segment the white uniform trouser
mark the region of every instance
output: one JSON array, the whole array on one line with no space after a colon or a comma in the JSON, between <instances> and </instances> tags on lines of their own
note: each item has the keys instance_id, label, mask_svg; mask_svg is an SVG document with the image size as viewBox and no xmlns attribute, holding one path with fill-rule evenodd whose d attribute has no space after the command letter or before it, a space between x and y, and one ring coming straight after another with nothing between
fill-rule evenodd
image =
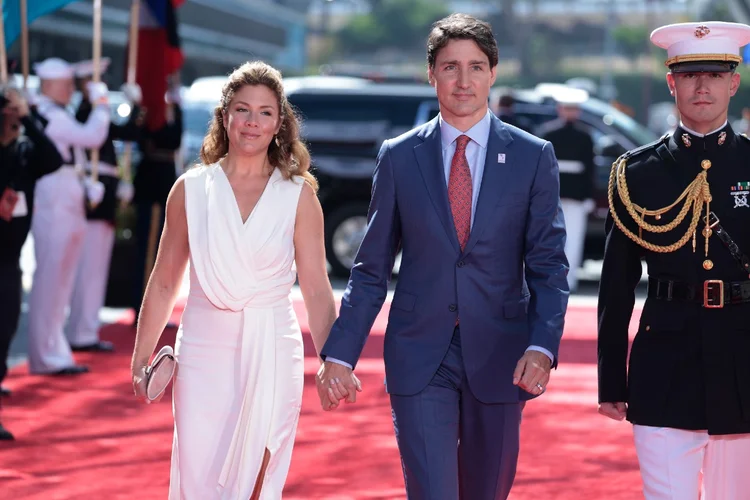
<instances>
[{"instance_id":1,"label":"white uniform trouser","mask_svg":"<svg viewBox=\"0 0 750 500\"><path fill-rule=\"evenodd\" d=\"M572 199L561 199L562 210L564 215L567 236L566 237L565 252L570 268L568 275L568 282L571 292L577 288L577 276L582 263L588 213L584 202Z\"/></svg>"},{"instance_id":2,"label":"white uniform trouser","mask_svg":"<svg viewBox=\"0 0 750 500\"><path fill-rule=\"evenodd\" d=\"M70 301L75 273L83 246L86 224L83 187L74 170L69 167L63 167L54 173L46 175L37 182L34 213L32 217L32 229L36 261L33 283L29 298L28 325L29 349L29 365L31 373L45 373L57 371L75 364L70 347L63 331L67 307Z\"/></svg>"},{"instance_id":3,"label":"white uniform trouser","mask_svg":"<svg viewBox=\"0 0 750 500\"><path fill-rule=\"evenodd\" d=\"M87 222L82 254L79 260L72 296L67 333L67 337L71 346L84 346L99 343L99 311L103 306L105 298L112 252L115 236L114 228L109 222L101 220L91 220Z\"/></svg>"},{"instance_id":4,"label":"white uniform trouser","mask_svg":"<svg viewBox=\"0 0 750 500\"><path fill-rule=\"evenodd\" d=\"M634 425L634 437L644 488L645 500L743 500L750 499L750 434L719 436L709 436L706 431L689 431L680 429L651 427Z\"/></svg>"}]
</instances>

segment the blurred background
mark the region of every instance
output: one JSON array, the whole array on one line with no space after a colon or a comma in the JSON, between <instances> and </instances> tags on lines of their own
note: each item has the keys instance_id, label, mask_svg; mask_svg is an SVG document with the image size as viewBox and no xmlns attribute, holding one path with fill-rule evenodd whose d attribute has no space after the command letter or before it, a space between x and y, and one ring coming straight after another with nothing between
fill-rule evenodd
<instances>
[{"instance_id":1,"label":"blurred background","mask_svg":"<svg viewBox=\"0 0 750 500\"><path fill-rule=\"evenodd\" d=\"M500 47L498 79L489 104L499 114L501 99L510 97L512 112L532 132L557 117L554 90L572 86L586 90L590 97L581 107L580 125L590 133L595 145L595 209L589 214L580 279L597 282L597 263L603 253L603 221L606 214L606 186L612 161L625 151L657 139L679 123L665 82L664 51L650 44L649 32L664 24L699 20L749 22L750 0L334 0L187 0L175 11L183 62L177 74L184 120L177 172L194 164L226 74L248 59L264 59L284 72L289 97L304 119L304 137L312 149L314 169L321 182L320 198L326 215L326 246L333 278L346 278L363 233L375 156L383 140L430 120L439 112L434 92L426 83L425 41L432 22L452 12L467 12L491 22ZM92 1L74 1L29 23L29 59L33 62L56 56L73 62L92 57ZM110 89L117 89L126 76L130 0L105 0L102 11L102 55L112 60L105 77ZM122 208L107 303L114 306L124 302L117 292L128 278L127 263L132 251L132 213ZM747 130L750 105L750 86L742 86L730 105L730 121L740 133ZM130 105L118 91L111 90L112 118L123 123L129 117ZM18 40L8 48L8 58L17 61L21 54ZM742 63L738 71L747 77L748 67ZM33 89L36 80L32 73L27 84ZM137 147L131 164L138 165Z\"/></svg>"}]
</instances>

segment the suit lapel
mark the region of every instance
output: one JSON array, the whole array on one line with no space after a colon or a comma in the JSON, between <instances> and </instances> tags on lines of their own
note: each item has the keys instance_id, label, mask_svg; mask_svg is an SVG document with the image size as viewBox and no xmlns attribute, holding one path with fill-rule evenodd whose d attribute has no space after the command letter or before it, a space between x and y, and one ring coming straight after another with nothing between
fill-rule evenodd
<instances>
[{"instance_id":1,"label":"suit lapel","mask_svg":"<svg viewBox=\"0 0 750 500\"><path fill-rule=\"evenodd\" d=\"M494 210L504 193L512 182L513 160L512 155L506 153L508 146L513 140L508 131L499 119L491 114L491 123L483 174L471 232L463 254L468 254L481 236L483 231L493 215ZM505 154L505 162L501 164L498 160L500 154Z\"/></svg>"},{"instance_id":2,"label":"suit lapel","mask_svg":"<svg viewBox=\"0 0 750 500\"><path fill-rule=\"evenodd\" d=\"M419 168L434 207L448 237L457 252L461 252L449 204L442 154L441 136L437 116L420 132L419 137L424 141L413 148Z\"/></svg>"}]
</instances>

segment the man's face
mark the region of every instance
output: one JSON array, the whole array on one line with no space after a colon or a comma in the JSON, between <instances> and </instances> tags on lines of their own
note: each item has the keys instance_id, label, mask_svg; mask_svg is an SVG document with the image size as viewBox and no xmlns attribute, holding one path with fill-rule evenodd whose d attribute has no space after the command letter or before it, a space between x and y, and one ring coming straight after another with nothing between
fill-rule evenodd
<instances>
[{"instance_id":1,"label":"man's face","mask_svg":"<svg viewBox=\"0 0 750 500\"><path fill-rule=\"evenodd\" d=\"M69 104L75 89L73 78L62 78L60 79L51 79L42 81L41 85L42 93L57 103L64 106Z\"/></svg>"},{"instance_id":2,"label":"man's face","mask_svg":"<svg viewBox=\"0 0 750 500\"><path fill-rule=\"evenodd\" d=\"M480 119L486 113L490 89L496 79L496 68L491 68L488 57L473 40L450 40L437 54L434 66L428 69L428 76L431 84L435 87L440 106L441 115L449 122L472 121Z\"/></svg>"},{"instance_id":3,"label":"man's face","mask_svg":"<svg viewBox=\"0 0 750 500\"><path fill-rule=\"evenodd\" d=\"M675 101L682 120L687 127L702 133L712 130L721 126L726 119L730 97L734 96L739 88L740 80L740 75L736 73L725 72L707 73L671 73L666 74L670 91L675 97Z\"/></svg>"}]
</instances>

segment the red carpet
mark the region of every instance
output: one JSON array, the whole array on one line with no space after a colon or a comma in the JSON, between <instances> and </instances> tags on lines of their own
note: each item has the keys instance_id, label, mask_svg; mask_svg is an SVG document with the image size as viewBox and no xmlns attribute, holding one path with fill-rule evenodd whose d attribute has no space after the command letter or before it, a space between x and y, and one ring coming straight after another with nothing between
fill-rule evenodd
<instances>
[{"instance_id":1,"label":"red carpet","mask_svg":"<svg viewBox=\"0 0 750 500\"><path fill-rule=\"evenodd\" d=\"M171 406L166 398L159 404L148 406L137 402L132 395L128 366L135 332L125 323L106 326L101 336L118 344L117 355L80 355L77 359L92 366L92 373L73 379L28 376L25 366L13 370L6 384L14 390L3 411L3 422L17 435L16 443L0 444L0 499L66 500L71 499L166 499L172 431ZM642 498L630 427L599 416L596 412L596 371L595 320L593 308L570 308L561 353L561 365L552 378L548 393L526 406L522 431L522 450L512 499L618 500ZM284 498L290 500L313 499L349 500L360 499L405 499L388 403L382 384L382 347L386 313L380 314L357 370L365 389L356 404L328 413L320 411L312 376L317 368L310 338L305 336L308 358L303 410L293 460ZM304 332L307 322L303 306L297 308ZM163 336L163 342L174 342L174 329Z\"/></svg>"}]
</instances>

